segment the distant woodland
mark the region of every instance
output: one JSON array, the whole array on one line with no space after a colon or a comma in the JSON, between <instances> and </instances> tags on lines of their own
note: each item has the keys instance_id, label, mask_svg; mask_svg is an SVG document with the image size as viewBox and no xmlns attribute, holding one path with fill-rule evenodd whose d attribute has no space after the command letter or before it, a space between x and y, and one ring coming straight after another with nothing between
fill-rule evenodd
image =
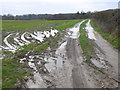
<instances>
[{"instance_id":1,"label":"distant woodland","mask_svg":"<svg viewBox=\"0 0 120 90\"><path fill-rule=\"evenodd\" d=\"M89 18L89 17L91 14L91 12L88 12L86 13L82 11L81 13L77 12L77 13L61 14L33 14L19 15L14 16L10 14L6 15L3 15L2 18L4 20L65 20L78 19L82 19Z\"/></svg>"}]
</instances>

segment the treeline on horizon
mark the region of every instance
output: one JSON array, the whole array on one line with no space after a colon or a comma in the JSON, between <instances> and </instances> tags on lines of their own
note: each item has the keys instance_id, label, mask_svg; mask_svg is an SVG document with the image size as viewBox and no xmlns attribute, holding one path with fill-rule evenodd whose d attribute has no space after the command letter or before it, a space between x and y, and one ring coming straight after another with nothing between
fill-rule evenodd
<instances>
[{"instance_id":1,"label":"treeline on horizon","mask_svg":"<svg viewBox=\"0 0 120 90\"><path fill-rule=\"evenodd\" d=\"M92 13L90 11L86 13L83 11L82 10L79 14L79 12L75 13L61 14L33 14L19 15L14 16L10 14L6 15L2 15L2 20L65 20L80 19L85 19L90 17Z\"/></svg>"}]
</instances>

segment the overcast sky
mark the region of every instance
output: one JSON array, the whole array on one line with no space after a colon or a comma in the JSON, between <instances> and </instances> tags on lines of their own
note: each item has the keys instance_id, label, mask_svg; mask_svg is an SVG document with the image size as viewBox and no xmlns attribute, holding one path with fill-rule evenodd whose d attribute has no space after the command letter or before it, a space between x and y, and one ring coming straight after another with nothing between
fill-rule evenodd
<instances>
[{"instance_id":1,"label":"overcast sky","mask_svg":"<svg viewBox=\"0 0 120 90\"><path fill-rule=\"evenodd\" d=\"M0 14L4 15L2 14L9 14L7 13L15 15L30 14L47 14L45 13L49 14L64 13L76 13L78 11L86 11L84 12L91 11L99 11L109 9L113 9L118 8L118 1L120 0L4 0L0 1L1 2L2 10L0 13Z\"/></svg>"}]
</instances>

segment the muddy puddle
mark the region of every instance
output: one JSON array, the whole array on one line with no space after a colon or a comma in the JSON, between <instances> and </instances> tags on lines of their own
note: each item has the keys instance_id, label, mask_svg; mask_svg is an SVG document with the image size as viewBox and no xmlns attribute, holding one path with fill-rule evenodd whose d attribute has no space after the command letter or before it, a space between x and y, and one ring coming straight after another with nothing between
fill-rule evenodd
<instances>
[{"instance_id":1,"label":"muddy puddle","mask_svg":"<svg viewBox=\"0 0 120 90\"><path fill-rule=\"evenodd\" d=\"M74 27L69 29L68 32L69 37L73 39L77 39L78 38L80 34L79 29L80 31L80 25L86 20L84 20L82 21L74 26Z\"/></svg>"},{"instance_id":2,"label":"muddy puddle","mask_svg":"<svg viewBox=\"0 0 120 90\"><path fill-rule=\"evenodd\" d=\"M54 37L58 32L59 31L55 29L51 29L43 32L41 31L36 31L32 33L28 32L25 32L21 34L19 33L12 33L7 35L3 40L3 41L5 45L4 46L0 45L0 47L4 49L5 50L10 51L14 53L16 51L23 48L20 47L26 45L27 45L36 41L41 42L43 42L45 40L46 36L47 38L51 36ZM8 40L11 39L12 37L13 41Z\"/></svg>"},{"instance_id":3,"label":"muddy puddle","mask_svg":"<svg viewBox=\"0 0 120 90\"><path fill-rule=\"evenodd\" d=\"M99 68L104 68L104 69L108 69L110 66L108 63L105 59L106 58L105 56L101 50L99 50L100 48L98 48L98 46L96 46L96 43L94 49L95 49L95 53L96 53L96 55L98 58L92 58L90 60L92 62L92 64L94 64L95 66ZM93 40L93 43L94 41L97 40L98 36L97 32L94 31L93 27L91 26L91 24L90 24L90 20L86 23L86 27L84 29L86 29L87 33L89 39ZM95 48L96 47L96 48Z\"/></svg>"},{"instance_id":4,"label":"muddy puddle","mask_svg":"<svg viewBox=\"0 0 120 90\"><path fill-rule=\"evenodd\" d=\"M105 60L93 58L90 59L91 61L96 67L101 68L108 69L109 68Z\"/></svg>"},{"instance_id":5,"label":"muddy puddle","mask_svg":"<svg viewBox=\"0 0 120 90\"><path fill-rule=\"evenodd\" d=\"M85 28L88 33L88 38L93 40L97 40L97 35L93 28L90 24L90 20L86 23L86 27Z\"/></svg>"},{"instance_id":6,"label":"muddy puddle","mask_svg":"<svg viewBox=\"0 0 120 90\"><path fill-rule=\"evenodd\" d=\"M52 87L53 86L51 80L53 79L49 79L52 77L48 74L55 72L55 71L60 69L64 67L63 66L67 57L66 57L65 53L67 52L65 52L67 41L63 42L56 50L54 56L50 55L46 54L48 55L41 55L43 56L39 55L29 56L28 60L28 64L31 69L33 69L34 73L33 74L33 78L29 79L31 78L27 77L29 78L27 82L25 83L27 83L27 87L29 88L33 87L31 88L44 88L50 86L47 84L49 81L49 85L50 83ZM20 63L23 63L28 59L24 58L20 60ZM50 80L47 80L47 82L46 81L45 77L46 78Z\"/></svg>"}]
</instances>

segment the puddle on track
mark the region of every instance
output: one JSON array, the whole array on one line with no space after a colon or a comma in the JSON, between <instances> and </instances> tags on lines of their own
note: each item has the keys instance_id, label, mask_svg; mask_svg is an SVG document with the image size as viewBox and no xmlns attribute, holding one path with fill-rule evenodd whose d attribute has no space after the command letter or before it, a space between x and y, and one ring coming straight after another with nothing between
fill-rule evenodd
<instances>
[{"instance_id":1,"label":"puddle on track","mask_svg":"<svg viewBox=\"0 0 120 90\"><path fill-rule=\"evenodd\" d=\"M34 56L29 56L30 60L29 60L28 64L30 67L31 68L35 70L36 71L32 74L34 74L33 79L34 80L30 79L27 81L27 84L30 89L31 87L34 88L32 87L37 88L43 88L47 87L47 85L44 80L45 77L41 76L43 74L41 72L37 72L40 70L37 70L35 64L30 61L34 61L35 56L36 57L40 59L39 60L37 64L38 66L42 64L44 67L40 67L46 72L47 70L50 74L52 71L56 71L58 69L62 68L65 60L66 60L65 52L66 53L65 51L67 43L67 41L63 43L58 47L58 48L55 53L55 57L50 56L46 56L42 57L38 55ZM21 61L22 63L22 60L26 60L25 59L21 59ZM45 76L48 78L49 78L49 76ZM42 62L45 62L43 65Z\"/></svg>"},{"instance_id":2,"label":"puddle on track","mask_svg":"<svg viewBox=\"0 0 120 90\"><path fill-rule=\"evenodd\" d=\"M35 72L33 78L35 80L33 80L29 78L27 83L26 83L29 89L30 88L46 88L46 85L43 80L40 74Z\"/></svg>"},{"instance_id":3,"label":"puddle on track","mask_svg":"<svg viewBox=\"0 0 120 90\"><path fill-rule=\"evenodd\" d=\"M56 50L55 55L55 57L49 57L47 56L44 58L48 63L45 64L45 67L49 70L47 71L51 71L53 69L62 68L63 65L66 58L65 53L66 53L65 50L67 44L67 40L66 42L62 43L60 47Z\"/></svg>"},{"instance_id":4,"label":"puddle on track","mask_svg":"<svg viewBox=\"0 0 120 90\"><path fill-rule=\"evenodd\" d=\"M66 52L65 48L66 50L67 41L66 41L57 49L55 54L57 55L57 60L58 58L57 63L56 67L57 66L58 67L62 67L63 64L66 58L66 54L65 50Z\"/></svg>"},{"instance_id":5,"label":"puddle on track","mask_svg":"<svg viewBox=\"0 0 120 90\"><path fill-rule=\"evenodd\" d=\"M48 62L45 64L46 69L50 72L52 69L56 69L56 65L55 62L56 64L56 59L52 57L45 56L44 60Z\"/></svg>"},{"instance_id":6,"label":"puddle on track","mask_svg":"<svg viewBox=\"0 0 120 90\"><path fill-rule=\"evenodd\" d=\"M70 38L77 39L79 37L80 33L79 34L80 26L85 20L84 20L82 21L72 28L69 29L68 34L69 36L70 34Z\"/></svg>"},{"instance_id":7,"label":"puddle on track","mask_svg":"<svg viewBox=\"0 0 120 90\"><path fill-rule=\"evenodd\" d=\"M99 60L95 59L96 58L92 58L90 59L93 64L97 67L100 68L104 68L104 67Z\"/></svg>"},{"instance_id":8,"label":"puddle on track","mask_svg":"<svg viewBox=\"0 0 120 90\"><path fill-rule=\"evenodd\" d=\"M93 64L97 67L99 68L103 68L107 70L109 69L110 65L106 60L105 62L105 59L99 54L96 55L100 58L97 58L99 59L93 58L90 59Z\"/></svg>"},{"instance_id":9,"label":"puddle on track","mask_svg":"<svg viewBox=\"0 0 120 90\"><path fill-rule=\"evenodd\" d=\"M88 33L88 38L93 40L97 40L95 34L96 36L96 33L90 24L90 20L86 23L86 27L85 28Z\"/></svg>"}]
</instances>

